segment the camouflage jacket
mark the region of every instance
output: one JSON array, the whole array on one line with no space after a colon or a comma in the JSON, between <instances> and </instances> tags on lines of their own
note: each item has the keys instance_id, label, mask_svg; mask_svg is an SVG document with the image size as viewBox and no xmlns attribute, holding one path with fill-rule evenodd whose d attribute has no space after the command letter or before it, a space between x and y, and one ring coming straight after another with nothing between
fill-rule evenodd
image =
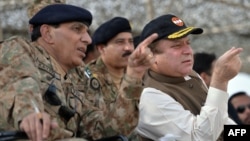
<instances>
[{"instance_id":1,"label":"camouflage jacket","mask_svg":"<svg viewBox=\"0 0 250 141\"><path fill-rule=\"evenodd\" d=\"M1 110L0 119L0 126L1 130L11 130L18 129L18 123L23 117L35 110L30 106L31 101L29 100L34 99L42 110L43 109L43 105L41 101L42 97L41 96L40 75L31 58L30 54L28 54L26 49L22 46L28 46L28 42L22 39L18 38L14 38L7 40L0 45L0 103L0 112Z\"/></svg>"},{"instance_id":2,"label":"camouflage jacket","mask_svg":"<svg viewBox=\"0 0 250 141\"><path fill-rule=\"evenodd\" d=\"M3 130L18 130L20 121L30 113L35 112L34 107L31 101L35 101L41 111L45 111L51 115L52 120L56 120L58 122L59 128L51 131L49 140L67 138L76 136L79 129L79 124L83 115L83 108L87 108L83 105L89 103L82 101L85 99L83 94L75 88L70 78L60 79L62 78L53 68L50 57L46 51L35 42L30 43L19 37L15 37L3 42L0 47L0 113L0 127ZM77 69L70 72L75 73ZM85 86L77 86L81 88Z\"/></svg>"},{"instance_id":3,"label":"camouflage jacket","mask_svg":"<svg viewBox=\"0 0 250 141\"><path fill-rule=\"evenodd\" d=\"M106 67L100 57L95 61L91 61L85 68L85 72L88 83L87 84L88 89L86 89L86 98L100 111L89 111L87 114L85 124L89 129L84 133L90 135L92 139L94 139L121 134L128 136L132 136L134 134L133 131L137 124L138 120L138 111L137 106L142 89L142 81L135 79L129 77L125 74L122 80L121 85L119 89L117 88L112 80L110 75Z\"/></svg>"}]
</instances>

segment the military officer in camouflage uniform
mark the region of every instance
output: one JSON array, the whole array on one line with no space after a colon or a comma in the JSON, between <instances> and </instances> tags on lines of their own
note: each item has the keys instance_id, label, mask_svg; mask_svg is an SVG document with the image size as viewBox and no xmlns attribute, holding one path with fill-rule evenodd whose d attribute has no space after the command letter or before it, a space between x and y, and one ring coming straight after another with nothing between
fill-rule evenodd
<instances>
[{"instance_id":1,"label":"military officer in camouflage uniform","mask_svg":"<svg viewBox=\"0 0 250 141\"><path fill-rule=\"evenodd\" d=\"M133 39L129 22L126 18L120 17L115 17L100 26L94 33L92 38L94 46L99 50L100 56L97 60L93 61L86 65L85 72L86 76L88 79L88 89L86 97L90 101L97 107L101 109L100 110L111 117L106 119L100 116L104 114L95 114L89 113L90 117L86 121L85 125L89 127L88 133L93 139L105 136L110 136L118 134L123 134L130 137L137 124L138 118L138 114L137 103L139 99L142 88L142 82L141 80L145 70L147 69L154 60L152 54L147 46L157 35L153 35L149 38L145 40L134 50ZM131 61L139 56L142 60Z\"/></svg>"},{"instance_id":2,"label":"military officer in camouflage uniform","mask_svg":"<svg viewBox=\"0 0 250 141\"><path fill-rule=\"evenodd\" d=\"M92 16L90 12L82 8L70 5L62 4L56 4L45 7L32 17L29 22L33 26L32 35L32 42L28 42L22 38L16 37L7 40L2 43L0 47L0 77L1 81L0 86L0 126L1 130L24 130L31 140L51 140L71 138L76 137L79 123L83 117L84 105L89 103L83 101L85 98L74 85L73 81L68 75L71 69L83 65L82 59L85 55L86 46L91 43L91 39L88 33L89 26L92 21Z\"/></svg>"}]
</instances>

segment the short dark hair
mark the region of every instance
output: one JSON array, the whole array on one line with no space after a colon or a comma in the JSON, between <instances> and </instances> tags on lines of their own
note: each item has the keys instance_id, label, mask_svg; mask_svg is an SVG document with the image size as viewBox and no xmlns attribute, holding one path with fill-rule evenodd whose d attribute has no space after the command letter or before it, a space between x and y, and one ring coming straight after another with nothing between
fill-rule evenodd
<instances>
[{"instance_id":1,"label":"short dark hair","mask_svg":"<svg viewBox=\"0 0 250 141\"><path fill-rule=\"evenodd\" d=\"M95 47L92 43L88 45L85 53L86 55L90 52L93 52L95 48Z\"/></svg>"},{"instance_id":2,"label":"short dark hair","mask_svg":"<svg viewBox=\"0 0 250 141\"><path fill-rule=\"evenodd\" d=\"M194 63L193 68L198 74L202 74L200 73L204 72L211 75L211 71L210 73L212 65L212 64L216 59L216 55L213 53L199 52L201 53L195 53L194 56Z\"/></svg>"},{"instance_id":3,"label":"short dark hair","mask_svg":"<svg viewBox=\"0 0 250 141\"><path fill-rule=\"evenodd\" d=\"M38 26L34 26L32 31L31 34L31 39L32 41L36 41L40 36L41 38L41 32L40 31L41 25L36 25ZM54 24L56 25L49 25L54 27L57 28L59 27L59 24Z\"/></svg>"}]
</instances>

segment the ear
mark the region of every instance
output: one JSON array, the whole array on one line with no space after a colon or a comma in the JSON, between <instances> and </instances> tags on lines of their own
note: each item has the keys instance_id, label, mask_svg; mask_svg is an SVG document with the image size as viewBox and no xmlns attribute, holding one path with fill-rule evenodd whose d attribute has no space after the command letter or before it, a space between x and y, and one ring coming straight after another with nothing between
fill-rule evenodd
<instances>
[{"instance_id":1,"label":"ear","mask_svg":"<svg viewBox=\"0 0 250 141\"><path fill-rule=\"evenodd\" d=\"M157 56L154 52L153 55L155 58L154 64L152 65L157 65L158 63L158 54Z\"/></svg>"},{"instance_id":2,"label":"ear","mask_svg":"<svg viewBox=\"0 0 250 141\"><path fill-rule=\"evenodd\" d=\"M33 29L33 25L30 24L29 27L29 33L32 33Z\"/></svg>"},{"instance_id":3,"label":"ear","mask_svg":"<svg viewBox=\"0 0 250 141\"><path fill-rule=\"evenodd\" d=\"M105 45L101 44L96 46L100 54L104 54L105 52Z\"/></svg>"},{"instance_id":4,"label":"ear","mask_svg":"<svg viewBox=\"0 0 250 141\"><path fill-rule=\"evenodd\" d=\"M52 37L51 33L52 35L52 31L50 26L45 24L41 26L40 31L41 32L41 36L45 42L46 41L48 43L53 43Z\"/></svg>"}]
</instances>

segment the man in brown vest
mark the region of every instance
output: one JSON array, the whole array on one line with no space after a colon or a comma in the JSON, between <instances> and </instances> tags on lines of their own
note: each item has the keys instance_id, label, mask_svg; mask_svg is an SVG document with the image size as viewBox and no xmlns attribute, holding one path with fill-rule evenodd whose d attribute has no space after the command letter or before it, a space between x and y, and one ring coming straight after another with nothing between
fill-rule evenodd
<instances>
[{"instance_id":1,"label":"man in brown vest","mask_svg":"<svg viewBox=\"0 0 250 141\"><path fill-rule=\"evenodd\" d=\"M155 58L155 62L146 73L144 81L145 87L141 95L139 107L140 112L137 130L143 139L157 140L200 141L213 141L217 140L223 130L224 124L236 124L227 116L227 99L228 101L227 87L228 81L236 75L241 67L241 62L238 55L242 50L242 48L232 48L222 55L216 62L209 89L205 85L197 73L192 70L194 60L193 59L193 51L190 45L190 41L189 34L200 34L204 31L200 28L186 26L184 22L178 17L169 14L158 17L147 24L144 28L141 34L141 41L153 33L158 33L158 37L150 46L152 52Z\"/></svg>"}]
</instances>

